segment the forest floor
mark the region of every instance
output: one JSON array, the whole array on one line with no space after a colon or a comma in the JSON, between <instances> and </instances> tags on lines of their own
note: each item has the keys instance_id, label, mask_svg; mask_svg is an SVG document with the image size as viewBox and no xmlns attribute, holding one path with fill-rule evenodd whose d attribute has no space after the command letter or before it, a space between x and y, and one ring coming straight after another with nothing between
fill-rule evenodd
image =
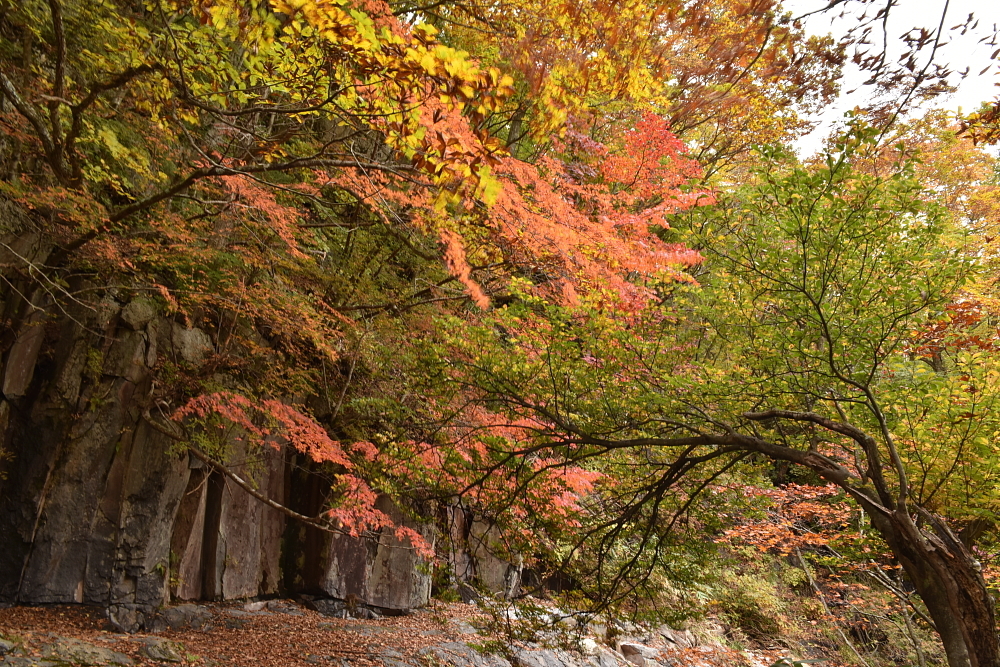
<instances>
[{"instance_id":1,"label":"forest floor","mask_svg":"<svg viewBox=\"0 0 1000 667\"><path fill-rule=\"evenodd\" d=\"M4 667L60 667L64 665L130 665L134 667L173 664L197 667L285 667L334 664L338 667L508 667L512 664L499 655L476 651L486 639L473 626L479 610L473 605L439 602L407 615L366 620L331 618L284 599L271 602L187 605L203 614L199 627L186 627L149 634L125 634L115 631L100 608L77 606L15 607L0 609L0 664ZM532 648L512 659L515 666L525 667L768 667L788 654L776 650L736 651L717 643L701 643L695 646L680 646L648 633L640 647L645 655L634 654L619 642L613 649L588 641L586 653Z\"/></svg>"}]
</instances>

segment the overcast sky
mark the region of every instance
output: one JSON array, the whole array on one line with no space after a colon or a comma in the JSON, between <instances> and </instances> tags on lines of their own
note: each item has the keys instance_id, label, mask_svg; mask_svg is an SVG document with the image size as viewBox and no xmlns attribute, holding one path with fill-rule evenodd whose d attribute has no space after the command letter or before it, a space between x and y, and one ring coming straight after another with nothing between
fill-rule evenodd
<instances>
[{"instance_id":1,"label":"overcast sky","mask_svg":"<svg viewBox=\"0 0 1000 667\"><path fill-rule=\"evenodd\" d=\"M961 37L958 31L945 31L950 42L938 51L938 61L950 63L953 70L960 71L969 65L970 73L960 85L957 92L948 98L938 98L932 105L952 110L961 108L966 112L974 110L982 102L995 98L1000 92L996 84L1000 81L1000 61L990 62L989 58L993 50L1000 47L976 43L980 38L993 32L995 24L1000 24L1000 0L949 0L945 28L964 22L969 13L973 12L980 21L979 28ZM918 26L936 29L946 0L901 0L890 13L889 37L898 41L900 36L910 28ZM811 135L796 143L802 155L811 153L820 147L832 124L842 119L844 112L863 102L866 94L863 89L852 95L843 95L839 103L830 107L823 115L821 125ZM806 29L813 34L833 33L837 37L851 27L849 19L837 20L834 16L840 12L836 10L827 13L817 14L805 20ZM828 5L828 0L785 0L784 6L796 16ZM855 68L848 66L842 90L850 90L858 86L864 79ZM988 71L980 76L980 71L988 67ZM900 45L897 55L904 50Z\"/></svg>"}]
</instances>

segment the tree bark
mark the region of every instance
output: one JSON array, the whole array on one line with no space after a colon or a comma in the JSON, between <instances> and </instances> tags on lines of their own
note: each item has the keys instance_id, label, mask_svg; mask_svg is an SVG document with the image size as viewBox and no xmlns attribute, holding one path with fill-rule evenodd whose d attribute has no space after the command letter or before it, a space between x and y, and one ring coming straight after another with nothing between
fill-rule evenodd
<instances>
[{"instance_id":1,"label":"tree bark","mask_svg":"<svg viewBox=\"0 0 1000 667\"><path fill-rule=\"evenodd\" d=\"M872 513L872 523L887 542L926 605L944 646L949 667L1000 667L1000 644L997 633L993 599L986 587L978 562L941 520L929 514L925 515L929 528L920 528L907 516L885 511Z\"/></svg>"}]
</instances>

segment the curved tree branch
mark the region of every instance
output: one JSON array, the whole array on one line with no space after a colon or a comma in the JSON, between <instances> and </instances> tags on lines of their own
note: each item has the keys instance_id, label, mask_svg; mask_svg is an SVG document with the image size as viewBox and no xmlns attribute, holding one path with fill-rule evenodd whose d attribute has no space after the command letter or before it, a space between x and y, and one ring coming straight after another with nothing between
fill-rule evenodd
<instances>
[{"instance_id":1,"label":"curved tree branch","mask_svg":"<svg viewBox=\"0 0 1000 667\"><path fill-rule=\"evenodd\" d=\"M779 419L813 423L830 431L850 437L857 442L865 453L868 464L868 474L883 505L890 508L897 503L888 487L882 474L875 440L863 431L855 426L846 422L839 422L816 413L774 409L761 412L746 412L741 416L752 421L765 421Z\"/></svg>"},{"instance_id":2,"label":"curved tree branch","mask_svg":"<svg viewBox=\"0 0 1000 667\"><path fill-rule=\"evenodd\" d=\"M255 499L289 517L325 532L343 535L349 535L349 533L317 517L311 517L297 512L261 493L239 475L227 467L193 446L186 434L177 432L176 427L159 424L147 410L142 413L143 420L158 432L176 441L186 444L188 453L230 479L238 486Z\"/></svg>"}]
</instances>

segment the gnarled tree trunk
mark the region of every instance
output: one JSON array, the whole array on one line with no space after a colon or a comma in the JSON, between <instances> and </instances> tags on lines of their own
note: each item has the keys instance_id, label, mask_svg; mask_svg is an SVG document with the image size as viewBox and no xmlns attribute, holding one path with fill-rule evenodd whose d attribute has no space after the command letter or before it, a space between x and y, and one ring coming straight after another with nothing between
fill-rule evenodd
<instances>
[{"instance_id":1,"label":"gnarled tree trunk","mask_svg":"<svg viewBox=\"0 0 1000 667\"><path fill-rule=\"evenodd\" d=\"M926 515L930 528L920 528L908 517L896 512L874 511L872 515L872 523L889 545L924 602L941 638L950 667L1000 667L1000 644L997 633L993 599L986 587L978 562L942 521L930 515Z\"/></svg>"}]
</instances>

